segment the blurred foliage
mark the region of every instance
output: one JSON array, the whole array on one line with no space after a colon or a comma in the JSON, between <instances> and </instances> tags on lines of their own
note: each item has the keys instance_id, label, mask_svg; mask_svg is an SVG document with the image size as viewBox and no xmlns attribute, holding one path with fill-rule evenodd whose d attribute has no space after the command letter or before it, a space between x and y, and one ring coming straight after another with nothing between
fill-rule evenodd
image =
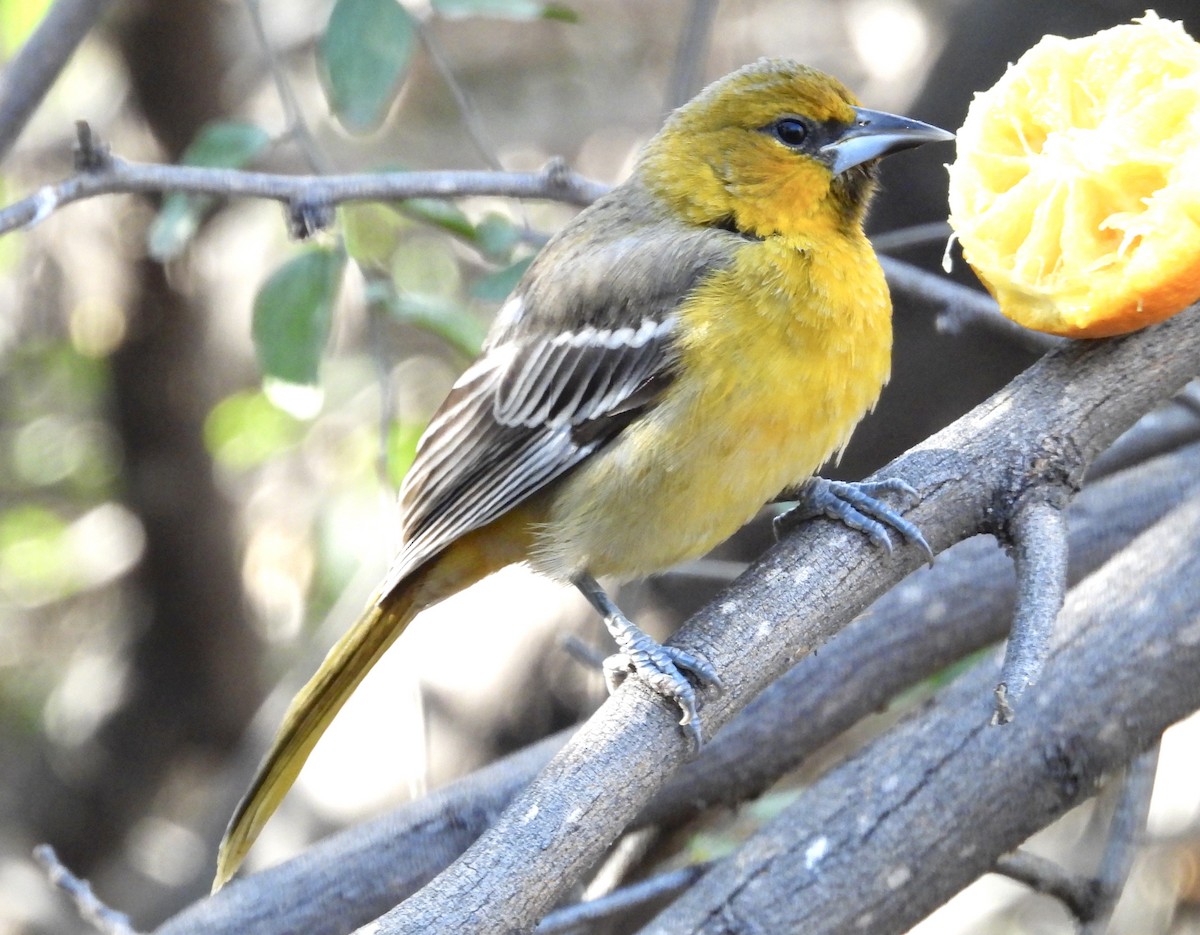
<instances>
[{"instance_id":1,"label":"blurred foliage","mask_svg":"<svg viewBox=\"0 0 1200 935\"><path fill-rule=\"evenodd\" d=\"M205 443L219 464L237 470L243 470L259 466L295 447L303 437L303 423L271 403L262 391L245 390L232 394L216 404L210 412L205 424Z\"/></svg>"},{"instance_id":2,"label":"blurred foliage","mask_svg":"<svg viewBox=\"0 0 1200 935\"><path fill-rule=\"evenodd\" d=\"M188 147L182 157L181 164L203 167L239 169L248 165L268 147L270 138L266 131L252 124L231 121L208 124ZM192 239L205 215L211 210L217 199L207 196L174 192L167 193L146 237L150 256L161 262L177 257Z\"/></svg>"},{"instance_id":3,"label":"blurred foliage","mask_svg":"<svg viewBox=\"0 0 1200 935\"><path fill-rule=\"evenodd\" d=\"M333 306L340 283L345 260L339 251L321 247L310 247L292 257L274 271L261 287L254 302L252 331L260 365L265 376L289 384L312 385L317 382L319 366L332 324Z\"/></svg>"},{"instance_id":4,"label":"blurred foliage","mask_svg":"<svg viewBox=\"0 0 1200 935\"><path fill-rule=\"evenodd\" d=\"M0 0L0 53L6 58L12 55L24 42L45 14L50 5L50 0Z\"/></svg>"},{"instance_id":5,"label":"blurred foliage","mask_svg":"<svg viewBox=\"0 0 1200 935\"><path fill-rule=\"evenodd\" d=\"M378 128L386 116L406 76L416 41L417 25L405 8L394 0L336 0L327 26L317 45L317 68L332 112L346 129L353 133L366 134Z\"/></svg>"}]
</instances>

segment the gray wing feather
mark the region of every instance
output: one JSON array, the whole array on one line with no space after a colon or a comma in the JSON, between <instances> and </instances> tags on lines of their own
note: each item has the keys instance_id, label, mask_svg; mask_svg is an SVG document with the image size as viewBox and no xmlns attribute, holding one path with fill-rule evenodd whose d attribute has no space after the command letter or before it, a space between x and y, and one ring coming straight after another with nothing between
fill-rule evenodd
<instances>
[{"instance_id":1,"label":"gray wing feather","mask_svg":"<svg viewBox=\"0 0 1200 935\"><path fill-rule=\"evenodd\" d=\"M416 459L401 488L404 544L388 578L391 584L459 537L490 522L561 477L615 437L656 400L672 379L675 357L672 329L678 304L705 275L728 264L741 240L683 226L670 230L659 217L629 216L628 203L614 199L599 202L575 223L624 230L646 223L645 233L604 242L573 236L572 225L543 250L507 303L486 344L484 356L465 373L434 416L418 446Z\"/></svg>"}]
</instances>

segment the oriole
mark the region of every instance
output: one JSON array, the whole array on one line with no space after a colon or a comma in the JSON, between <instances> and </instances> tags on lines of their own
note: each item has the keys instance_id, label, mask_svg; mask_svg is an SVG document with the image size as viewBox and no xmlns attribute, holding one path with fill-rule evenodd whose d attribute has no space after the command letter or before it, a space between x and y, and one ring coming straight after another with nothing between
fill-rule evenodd
<instances>
[{"instance_id":1,"label":"oriole","mask_svg":"<svg viewBox=\"0 0 1200 935\"><path fill-rule=\"evenodd\" d=\"M631 672L680 705L684 723L700 739L692 678L716 686L717 675L706 662L653 641L624 617L594 579L644 576L705 553L748 521L770 499L803 482L806 507L834 514L886 541L879 519L921 542L919 532L864 488L810 479L819 466L845 446L855 425L873 405L890 373L891 303L882 272L862 227L880 156L952 135L914 120L864 109L837 80L791 61L762 60L721 79L673 114L642 152L630 178L577 216L546 245L500 311L479 359L462 375L430 422L401 490L403 546L366 612L335 646L293 705L221 845L214 889L230 878L329 723L366 673L418 612L511 563L528 562L536 571L578 586L604 617L622 653L610 673Z\"/></svg>"}]
</instances>

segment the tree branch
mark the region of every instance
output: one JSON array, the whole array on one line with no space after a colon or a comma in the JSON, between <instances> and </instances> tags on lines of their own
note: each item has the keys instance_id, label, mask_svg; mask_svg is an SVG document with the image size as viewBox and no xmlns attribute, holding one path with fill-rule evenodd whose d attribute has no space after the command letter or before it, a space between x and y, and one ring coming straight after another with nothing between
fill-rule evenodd
<instances>
[{"instance_id":1,"label":"tree branch","mask_svg":"<svg viewBox=\"0 0 1200 935\"><path fill-rule=\"evenodd\" d=\"M1010 562L991 539L978 538L959 544L880 599L817 654L806 657L762 693L690 763L685 765L641 814L635 824L675 826L714 804L735 804L756 795L861 718L887 704L897 694L983 646L1003 638L1011 621L1015 584ZM301 856L269 870L240 879L165 923L158 935L232 934L252 929L264 935L291 931L335 935L368 921L416 890L465 850L567 740L571 732L565 731L376 820L352 827L317 844ZM1200 472L1200 446L1192 446L1086 488L1070 508L1070 580L1079 580L1181 501ZM355 880L355 901L344 898L345 880Z\"/></svg>"},{"instance_id":2,"label":"tree branch","mask_svg":"<svg viewBox=\"0 0 1200 935\"><path fill-rule=\"evenodd\" d=\"M55 0L29 39L0 74L0 162L6 157L30 118L80 43L110 5L113 0Z\"/></svg>"},{"instance_id":3,"label":"tree branch","mask_svg":"<svg viewBox=\"0 0 1200 935\"><path fill-rule=\"evenodd\" d=\"M1145 830L1157 767L1160 745L1156 744L1133 761L1127 771L1114 811L1108 834L1108 841L1095 878L1095 896L1087 914L1079 917L1087 923L1083 935L1102 935L1107 930L1109 920L1131 872L1140 837Z\"/></svg>"},{"instance_id":4,"label":"tree branch","mask_svg":"<svg viewBox=\"0 0 1200 935\"><path fill-rule=\"evenodd\" d=\"M893 463L881 476L898 476L919 489L925 500L909 513L936 551L984 528L1029 488L1053 478L1073 488L1090 459L1155 403L1174 392L1200 368L1200 318L1195 308L1160 325L1117 340L1081 344L1050 354L986 403ZM531 925L584 873L664 785L686 756L688 745L669 706L639 683L627 682L456 864L379 922L378 933L518 929ZM707 703L703 715L710 735L793 662L823 643L924 558L913 545L882 556L855 532L817 520L787 538L681 629L672 643L713 663L726 681L726 694Z\"/></svg>"},{"instance_id":5,"label":"tree branch","mask_svg":"<svg viewBox=\"0 0 1200 935\"><path fill-rule=\"evenodd\" d=\"M1016 609L1007 645L1000 681L995 690L996 708L993 716L995 724L1007 724L1014 716L1013 704L1037 678L1048 653L1052 629L1067 591L1068 538L1062 503L1052 502L1057 491L1037 491L1019 503L1009 524L1014 562L1018 585Z\"/></svg>"},{"instance_id":6,"label":"tree branch","mask_svg":"<svg viewBox=\"0 0 1200 935\"><path fill-rule=\"evenodd\" d=\"M98 899L89 883L73 874L60 860L52 847L43 843L34 849L35 860L43 867L52 883L61 889L71 898L81 919L103 935L137 935L126 915L111 908Z\"/></svg>"},{"instance_id":7,"label":"tree branch","mask_svg":"<svg viewBox=\"0 0 1200 935\"><path fill-rule=\"evenodd\" d=\"M996 671L991 660L964 676L931 706L821 778L780 815L645 929L646 935L729 932L728 920L737 919L737 931L828 933L867 930L880 935L903 932L993 865L999 856L1095 792L1107 778L1156 741L1163 730L1200 706L1200 540L1200 494L1195 494L1071 592L1059 621L1063 624L1042 680L1030 692L1021 717L1003 730L988 729L983 696Z\"/></svg>"},{"instance_id":8,"label":"tree branch","mask_svg":"<svg viewBox=\"0 0 1200 935\"><path fill-rule=\"evenodd\" d=\"M293 216L351 201L397 200L420 197L452 198L484 195L555 200L585 206L607 191L607 187L579 176L556 160L538 172L508 173L481 171L393 172L319 176L275 174L237 170L128 162L112 156L103 166L45 186L32 195L0 210L0 235L37 224L59 208L76 201L105 194L178 192L226 197L245 196L272 199L284 203Z\"/></svg>"}]
</instances>

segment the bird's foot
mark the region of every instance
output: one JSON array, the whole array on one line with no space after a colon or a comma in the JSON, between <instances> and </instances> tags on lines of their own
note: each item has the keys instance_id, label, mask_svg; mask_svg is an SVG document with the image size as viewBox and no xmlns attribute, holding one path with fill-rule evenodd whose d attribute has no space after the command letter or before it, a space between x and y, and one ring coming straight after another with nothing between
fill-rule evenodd
<instances>
[{"instance_id":1,"label":"bird's foot","mask_svg":"<svg viewBox=\"0 0 1200 935\"><path fill-rule=\"evenodd\" d=\"M884 494L897 494L911 501L920 497L915 489L899 478L889 478L881 481L850 483L815 477L801 488L796 505L774 519L774 530L777 537L804 521L817 516L826 516L840 521L851 528L863 532L873 544L891 552L893 547L888 531L889 526L908 541L920 547L933 562L933 552L918 527L877 497Z\"/></svg>"},{"instance_id":2,"label":"bird's foot","mask_svg":"<svg viewBox=\"0 0 1200 935\"><path fill-rule=\"evenodd\" d=\"M678 705L683 715L679 723L691 740L694 750L698 750L702 742L696 685L703 690L721 691L721 681L714 667L706 661L681 649L660 644L634 624L620 609L591 575L580 572L571 580L584 596L601 615L620 652L604 660L604 672L610 693L615 691L629 675L640 679L661 696Z\"/></svg>"},{"instance_id":3,"label":"bird's foot","mask_svg":"<svg viewBox=\"0 0 1200 935\"><path fill-rule=\"evenodd\" d=\"M659 695L678 705L683 715L679 723L690 738L694 749L698 750L702 744L702 730L697 708L697 693L693 681L703 690L720 691L722 686L716 670L707 662L685 651L658 643L622 615L619 620L607 621L622 651L604 660L604 672L609 691L613 692L631 675L643 681Z\"/></svg>"}]
</instances>

